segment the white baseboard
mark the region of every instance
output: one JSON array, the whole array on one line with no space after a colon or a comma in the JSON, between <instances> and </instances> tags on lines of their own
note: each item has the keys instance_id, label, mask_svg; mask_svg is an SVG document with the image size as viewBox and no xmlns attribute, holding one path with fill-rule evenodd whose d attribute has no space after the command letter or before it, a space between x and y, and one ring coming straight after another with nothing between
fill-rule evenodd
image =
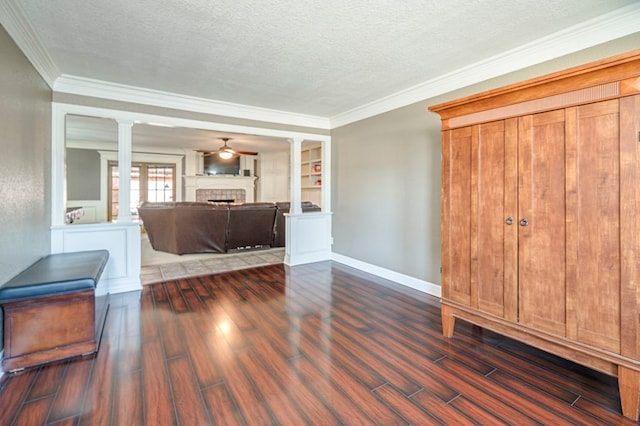
<instances>
[{"instance_id":1,"label":"white baseboard","mask_svg":"<svg viewBox=\"0 0 640 426\"><path fill-rule=\"evenodd\" d=\"M403 274L355 259L335 253L332 253L332 260L360 270L397 283L425 293L440 298L441 296L441 286Z\"/></svg>"},{"instance_id":2,"label":"white baseboard","mask_svg":"<svg viewBox=\"0 0 640 426\"><path fill-rule=\"evenodd\" d=\"M125 279L118 279L114 280L110 280L107 287L110 294L114 294L133 291L137 291L142 290L142 285L140 279L135 280Z\"/></svg>"}]
</instances>

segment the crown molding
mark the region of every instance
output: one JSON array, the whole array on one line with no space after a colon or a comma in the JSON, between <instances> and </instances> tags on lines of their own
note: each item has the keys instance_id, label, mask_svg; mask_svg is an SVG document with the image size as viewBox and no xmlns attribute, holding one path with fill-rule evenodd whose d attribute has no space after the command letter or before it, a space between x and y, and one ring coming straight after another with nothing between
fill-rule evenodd
<instances>
[{"instance_id":1,"label":"crown molding","mask_svg":"<svg viewBox=\"0 0 640 426\"><path fill-rule=\"evenodd\" d=\"M636 3L568 28L519 47L441 76L330 118L330 124L332 129L418 102L493 78L588 48L638 32L640 19L640 3Z\"/></svg>"},{"instance_id":2,"label":"crown molding","mask_svg":"<svg viewBox=\"0 0 640 426\"><path fill-rule=\"evenodd\" d=\"M59 71L39 37L37 35L22 8L18 2L14 0L4 0L0 2L0 22L16 44L49 86L52 88L55 80L60 75Z\"/></svg>"},{"instance_id":3,"label":"crown molding","mask_svg":"<svg viewBox=\"0 0 640 426\"><path fill-rule=\"evenodd\" d=\"M640 3L636 3L547 36L527 44L393 94L329 118L275 110L194 97L61 74L27 18L18 1L14 0L1 0L0 5L0 22L18 46L50 87L57 92L100 98L251 120L321 129L332 129L434 97L458 89L585 49L637 32L640 19Z\"/></svg>"},{"instance_id":4,"label":"crown molding","mask_svg":"<svg viewBox=\"0 0 640 426\"><path fill-rule=\"evenodd\" d=\"M329 129L329 122L327 118L275 110L214 100L131 86L63 74L56 79L53 88L55 92L65 93L141 104L231 117L289 125L308 127L320 129Z\"/></svg>"}]
</instances>

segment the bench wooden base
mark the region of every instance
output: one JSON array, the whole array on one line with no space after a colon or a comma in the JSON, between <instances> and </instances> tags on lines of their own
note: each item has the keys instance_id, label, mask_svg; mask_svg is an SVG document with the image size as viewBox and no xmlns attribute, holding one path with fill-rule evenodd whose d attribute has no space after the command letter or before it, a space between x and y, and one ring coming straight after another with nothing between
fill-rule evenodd
<instances>
[{"instance_id":1,"label":"bench wooden base","mask_svg":"<svg viewBox=\"0 0 640 426\"><path fill-rule=\"evenodd\" d=\"M13 371L87 354L92 354L97 351L108 306L108 294L96 298L94 291L88 290L82 292L6 302L2 306L4 313L4 330L5 356L2 368L6 371Z\"/></svg>"},{"instance_id":2,"label":"bench wooden base","mask_svg":"<svg viewBox=\"0 0 640 426\"><path fill-rule=\"evenodd\" d=\"M0 304L4 319L4 344L5 356L2 364L4 371L13 371L36 366L77 356L95 353L97 351L108 307L108 293L96 298L96 291L100 278L109 258L109 253L106 249L80 252L58 253L43 257L0 287ZM100 288L97 294L103 294Z\"/></svg>"}]
</instances>

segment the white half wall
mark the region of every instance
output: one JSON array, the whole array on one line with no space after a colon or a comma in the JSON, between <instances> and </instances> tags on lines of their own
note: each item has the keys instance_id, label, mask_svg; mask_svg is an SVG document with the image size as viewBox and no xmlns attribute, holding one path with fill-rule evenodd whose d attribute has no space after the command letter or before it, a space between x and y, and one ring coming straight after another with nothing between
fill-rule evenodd
<instances>
[{"instance_id":1,"label":"white half wall","mask_svg":"<svg viewBox=\"0 0 640 426\"><path fill-rule=\"evenodd\" d=\"M90 250L105 249L109 251L110 257L100 282L102 288L110 293L117 293L138 290L142 288L140 279L141 265L141 239L139 223L131 222L120 224L116 223L96 224L81 224L69 226L60 226L52 227L51 232L52 237L51 254Z\"/></svg>"},{"instance_id":2,"label":"white half wall","mask_svg":"<svg viewBox=\"0 0 640 426\"><path fill-rule=\"evenodd\" d=\"M331 247L332 243L331 230L332 213L317 212L319 213L312 213L285 214L286 220L286 237L285 256L284 263L291 266L327 260L331 260Z\"/></svg>"}]
</instances>

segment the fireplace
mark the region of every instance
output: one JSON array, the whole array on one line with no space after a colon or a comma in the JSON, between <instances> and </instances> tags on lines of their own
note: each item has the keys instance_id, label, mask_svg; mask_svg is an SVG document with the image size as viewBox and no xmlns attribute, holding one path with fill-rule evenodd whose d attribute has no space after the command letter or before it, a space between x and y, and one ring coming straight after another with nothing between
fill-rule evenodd
<instances>
[{"instance_id":1,"label":"fireplace","mask_svg":"<svg viewBox=\"0 0 640 426\"><path fill-rule=\"evenodd\" d=\"M206 202L209 200L234 200L234 202L254 202L255 183L256 177L234 176L221 175L209 176L197 175L199 176L184 176L185 186L185 196L184 201L189 201Z\"/></svg>"},{"instance_id":2,"label":"fireplace","mask_svg":"<svg viewBox=\"0 0 640 426\"><path fill-rule=\"evenodd\" d=\"M246 191L243 189L196 189L196 202L218 201L223 202L233 202L237 203L246 202Z\"/></svg>"}]
</instances>

